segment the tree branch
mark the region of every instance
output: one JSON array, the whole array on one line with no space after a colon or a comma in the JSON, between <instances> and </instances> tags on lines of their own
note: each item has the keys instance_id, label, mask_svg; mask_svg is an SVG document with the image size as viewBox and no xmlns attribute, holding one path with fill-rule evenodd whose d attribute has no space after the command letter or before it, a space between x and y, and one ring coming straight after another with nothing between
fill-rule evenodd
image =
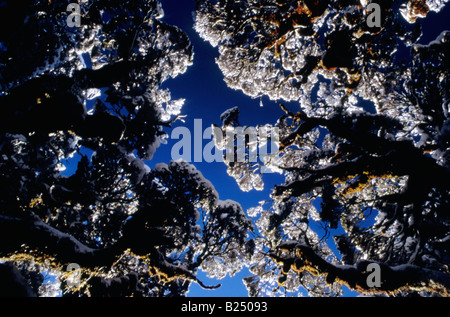
<instances>
[{"instance_id":1,"label":"tree branch","mask_svg":"<svg viewBox=\"0 0 450 317\"><path fill-rule=\"evenodd\" d=\"M92 268L110 265L123 250L116 248L95 249L86 246L72 236L45 224L39 217L32 215L23 219L3 216L0 216L0 250L7 254L19 250L24 246L29 247L32 251L41 252L56 259L56 261L63 265L71 263L77 263L82 267Z\"/></svg>"},{"instance_id":2,"label":"tree branch","mask_svg":"<svg viewBox=\"0 0 450 317\"><path fill-rule=\"evenodd\" d=\"M4 254L15 252L25 245L38 253L43 253L48 256L53 258L62 265L66 265L70 263L76 263L85 268L109 267L130 245L126 245L129 241L131 244L134 240L125 236L114 245L114 246L102 249L96 249L86 246L72 236L62 232L44 223L39 217L32 215L26 219L3 216L0 215L0 249ZM195 276L195 274L183 266L169 263L161 252L154 245L153 241L139 241L144 245L152 266L149 271L149 275L156 276L162 280L168 282L181 278L195 282L205 289L214 289L219 288L221 284L210 286L205 284Z\"/></svg>"},{"instance_id":3,"label":"tree branch","mask_svg":"<svg viewBox=\"0 0 450 317\"><path fill-rule=\"evenodd\" d=\"M394 266L390 266L384 263L368 261L360 261L353 265L336 265L328 262L315 253L312 248L295 242L287 242L279 246L276 251L271 252L270 255L275 261L283 265L283 273L287 274L290 269L299 272L307 271L315 276L325 276L328 284L335 282L345 285L361 293L383 293L390 294L402 291L414 290L422 291L435 292L442 296L450 296L450 274L413 265L407 264ZM370 272L366 272L370 263L376 263L380 268L381 286L379 287L368 285L367 280ZM281 252L288 252L292 255L284 256L277 255Z\"/></svg>"},{"instance_id":4,"label":"tree branch","mask_svg":"<svg viewBox=\"0 0 450 317\"><path fill-rule=\"evenodd\" d=\"M334 164L324 168L315 170L310 170L311 175L301 180L294 181L286 185L280 186L275 186L275 195L279 195L288 190L292 190L292 196L298 196L324 184L334 178L343 177L347 175L359 174L369 169L372 167L371 171L375 172L379 170L379 166L374 166L369 158L364 156L353 160Z\"/></svg>"},{"instance_id":5,"label":"tree branch","mask_svg":"<svg viewBox=\"0 0 450 317\"><path fill-rule=\"evenodd\" d=\"M316 127L321 126L325 127L332 133L350 142L353 147L361 149L362 155L356 160L343 162L321 169L309 172L311 175L299 181L295 181L287 185L276 187L274 194L278 195L286 190L293 189L293 195L297 196L321 185L320 179L326 176L333 178L350 174L356 174L367 171L375 175L391 174L397 176L403 176L407 175L411 178L408 197L412 198L419 193L428 193L430 188L448 188L450 173L448 169L436 163L434 159L425 155L409 141L396 141L386 139L370 132L370 126L377 129L393 127L399 124L394 120L378 115L359 115L349 116L335 115L329 119L319 118L311 118L302 112L295 114L288 111L282 106L284 111L295 119L301 119L301 124L288 136L282 140L280 149L282 150L294 142L296 138L300 137L309 132Z\"/></svg>"}]
</instances>

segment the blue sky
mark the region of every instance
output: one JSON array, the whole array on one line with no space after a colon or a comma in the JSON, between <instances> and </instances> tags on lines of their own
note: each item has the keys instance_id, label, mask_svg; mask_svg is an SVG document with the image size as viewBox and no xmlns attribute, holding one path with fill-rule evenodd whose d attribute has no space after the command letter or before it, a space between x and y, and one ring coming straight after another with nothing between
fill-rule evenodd
<instances>
[{"instance_id":1,"label":"blue sky","mask_svg":"<svg viewBox=\"0 0 450 317\"><path fill-rule=\"evenodd\" d=\"M192 13L195 7L194 1L161 0L165 14L163 20L169 24L178 26L187 33L193 45L195 54L193 65L188 68L187 72L174 79L170 79L162 86L169 88L173 99L184 98L186 100L181 112L182 115L187 115L184 122L178 121L167 131L169 135L173 129L179 126L186 126L194 134L193 124L195 119L201 119L204 130L212 124L221 125L220 115L227 109L238 106L240 111L240 123L254 127L258 124L275 123L283 112L274 102L264 99L264 107L260 107L260 99L252 99L241 92L228 88L223 80L223 75L215 63L215 59L218 55L217 50L201 39L193 28L193 22ZM258 202L267 198L271 188L282 180L281 176L277 174L265 174L264 179L267 186L264 191L259 192L255 191L245 193L240 190L235 180L226 174L226 165L220 162L208 163L204 162L196 163L191 162L215 185L221 200L234 199L241 203L244 209L256 206ZM168 138L168 143L160 146L152 159L148 164L151 166L159 162L169 162L171 158L171 150L173 145L179 141ZM204 146L211 140L203 140Z\"/></svg>"},{"instance_id":2,"label":"blue sky","mask_svg":"<svg viewBox=\"0 0 450 317\"><path fill-rule=\"evenodd\" d=\"M244 125L253 126L266 123L274 124L279 117L284 114L275 101L271 101L267 98L262 99L264 107L260 106L260 99L253 99L239 91L228 88L224 82L222 73L216 64L215 59L218 55L217 49L201 39L193 28L193 20L192 13L196 7L194 1L181 0L161 0L165 14L162 20L171 25L175 25L187 33L194 48L194 61L186 73L166 82L164 86L170 89L173 99L183 98L187 100L182 109L182 114L187 116L184 123L179 121L171 127L185 126L193 132L193 124L195 119L202 119L203 129L214 124L221 125L220 116L225 110L237 106L240 111L239 122ZM274 185L282 183L284 179L280 174L263 174L264 190L245 192L240 190L235 180L226 173L226 165L219 162L208 163L207 162L193 163L202 174L213 183L222 200L231 199L240 203L244 210L257 206L260 201L267 199ZM247 292L242 282L243 277L250 275L247 269L244 270L232 278L226 278L219 281L208 279L204 273L200 271L199 278L206 284L214 285L221 282L222 287L216 290L204 290L196 284L192 284L188 296L210 297L224 297L247 296ZM156 152L152 160L148 162L150 167L159 162L169 162L171 158L171 147L179 141L169 139L167 144L161 146ZM286 105L292 109L299 107L296 103ZM355 294L346 290L346 295ZM203 145L211 141L204 140ZM169 136L172 131L168 130Z\"/></svg>"},{"instance_id":3,"label":"blue sky","mask_svg":"<svg viewBox=\"0 0 450 317\"><path fill-rule=\"evenodd\" d=\"M193 134L193 124L195 119L202 119L203 130L213 124L221 125L220 115L227 109L238 106L240 111L240 123L254 127L258 124L275 123L279 116L283 113L276 103L263 99L265 106L260 108L260 99L252 99L241 92L228 88L223 80L223 75L214 61L217 54L217 49L212 47L201 39L193 29L193 22L191 12L194 8L194 1L183 1L184 7L178 4L182 1L170 0L163 0L162 2L165 13L164 21L170 24L178 26L187 33L193 44L195 54L193 65L189 67L186 73L166 82L164 86L170 88L173 99L186 98L181 115L187 115L184 122L178 121L171 127L187 126ZM234 179L226 175L226 165L217 161L212 163L197 163L193 164L214 184L220 184L219 192L221 199L233 199L239 189ZM155 163L159 160L164 162L170 160L170 151L172 147L178 140L169 139L167 145L162 145L157 151L150 164ZM271 186L279 182L280 177L272 174L267 174L266 179ZM259 193L256 197L254 192L247 194L258 201L267 197L265 193ZM204 140L203 145L208 144L210 140ZM166 130L169 134L172 130ZM254 205L250 203L249 207Z\"/></svg>"},{"instance_id":4,"label":"blue sky","mask_svg":"<svg viewBox=\"0 0 450 317\"><path fill-rule=\"evenodd\" d=\"M263 98L264 107L260 107L260 99L252 99L241 92L228 88L223 80L223 75L215 63L215 59L218 55L217 49L201 39L193 28L193 22L192 13L196 7L194 1L181 0L161 0L165 14L162 20L171 25L175 25L187 33L192 43L195 52L193 65L189 67L186 73L166 82L165 87L169 88L173 99L184 98L186 100L181 113L187 116L184 123L179 121L172 126L187 126L193 134L193 124L195 119L202 119L203 129L214 124L221 125L220 115L227 109L238 106L240 110L240 123L254 127L258 124L274 123L283 113L276 103ZM244 210L251 207L257 206L259 201L267 199L273 185L278 184L283 180L279 174L264 174L265 190L261 191L242 192L233 178L227 175L225 164L220 162L202 163L193 163L202 174L214 184L221 200L231 199L240 203ZM247 296L247 292L241 281L243 277L248 276L249 272L242 272L233 278L219 281L223 287L213 291L201 289L198 285L194 284L190 288L189 296ZM178 140L169 139L167 144L163 144L156 152L152 160L148 163L151 167L158 162L169 162L171 158L171 148ZM218 281L206 278L206 274L200 273L199 278L207 284L217 284ZM204 140L203 145L208 144L210 140Z\"/></svg>"}]
</instances>

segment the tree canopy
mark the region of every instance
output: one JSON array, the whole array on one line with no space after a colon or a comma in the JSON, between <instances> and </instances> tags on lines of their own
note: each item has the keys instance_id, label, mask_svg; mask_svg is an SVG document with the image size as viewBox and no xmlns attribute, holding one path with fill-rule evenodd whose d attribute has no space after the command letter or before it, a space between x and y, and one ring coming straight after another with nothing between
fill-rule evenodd
<instances>
[{"instance_id":1,"label":"tree canopy","mask_svg":"<svg viewBox=\"0 0 450 317\"><path fill-rule=\"evenodd\" d=\"M196 0L193 25L197 33L218 51L217 63L229 88L240 90L251 98L269 97L285 113L281 117L256 128L254 143L265 144L270 132L278 150L258 161L252 159L251 141L226 140L230 133L246 127L236 106L221 115L222 127L216 126L214 139L219 150L243 147L244 159L238 162L225 156L227 171L243 191L263 190L265 170L281 173L285 181L275 186L267 199L246 211L238 201L220 199L217 188L193 164L180 160L158 163L152 169L146 163L167 139L166 131L182 116L183 99L173 99L163 84L183 73L193 64L194 48L185 32L163 21L163 7L158 0L100 0L80 1L80 26L68 25L67 1L27 0L22 2L2 0L0 36L0 101L3 113L0 117L0 278L6 282L0 287L0 295L39 296L186 296L192 282L211 290L221 285L207 285L197 277L200 270L219 280L248 268L251 274L243 280L250 296L343 296L343 285L364 295L427 296L449 296L450 286L449 152L450 146L450 29L427 44L418 44L428 13L442 11L448 0L377 1L291 0ZM371 264L379 268L380 283L368 283ZM64 171L75 158L77 165L70 174ZM45 274L53 276L54 283L43 283ZM75 262L77 268L73 273L67 268ZM374 12L367 7L375 3Z\"/></svg>"}]
</instances>

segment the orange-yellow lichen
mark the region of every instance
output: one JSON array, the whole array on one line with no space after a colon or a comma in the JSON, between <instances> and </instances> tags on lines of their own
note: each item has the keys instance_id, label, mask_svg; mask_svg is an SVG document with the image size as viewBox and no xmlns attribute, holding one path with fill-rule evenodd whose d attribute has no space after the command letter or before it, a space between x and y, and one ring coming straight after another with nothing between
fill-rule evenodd
<instances>
[{"instance_id":1,"label":"orange-yellow lichen","mask_svg":"<svg viewBox=\"0 0 450 317\"><path fill-rule=\"evenodd\" d=\"M344 175L346 176L338 177L333 179L332 184L344 184L350 180L355 179L354 183L351 184L340 193L344 196L347 196L363 190L370 184L373 179L391 179L397 177L396 175L388 174L389 173L383 174L373 174L365 170L362 174ZM359 177L358 180L354 178Z\"/></svg>"}]
</instances>

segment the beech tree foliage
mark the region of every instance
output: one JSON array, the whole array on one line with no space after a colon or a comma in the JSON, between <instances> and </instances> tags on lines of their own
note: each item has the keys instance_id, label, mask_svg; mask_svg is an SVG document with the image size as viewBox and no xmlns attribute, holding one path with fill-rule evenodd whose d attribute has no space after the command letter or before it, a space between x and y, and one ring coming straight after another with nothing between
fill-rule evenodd
<instances>
[{"instance_id":1,"label":"beech tree foliage","mask_svg":"<svg viewBox=\"0 0 450 317\"><path fill-rule=\"evenodd\" d=\"M343 284L366 295L375 293L402 296L415 294L448 296L449 286L449 160L449 54L450 32L445 30L433 41L426 45L416 43L422 35L421 24L430 11L440 12L446 1L294 1L275 0L259 1L198 0L194 25L199 35L219 50L217 63L229 88L238 89L253 98L265 96L279 103L285 114L275 122L267 122L280 131L279 152L266 161L265 165L283 172L285 183L275 186L270 197L248 211L249 216L254 217L259 236L254 239L255 252L249 265L252 274L244 280L251 296L279 295L340 296ZM259 171L251 162L237 164L225 161L241 187L261 189L263 185L254 186L254 180ZM372 287L366 282L368 266L372 262L380 266L381 287ZM379 4L380 26L371 26L367 21L372 12L367 10L368 3ZM225 132L229 125L224 121L222 128Z\"/></svg>"}]
</instances>

